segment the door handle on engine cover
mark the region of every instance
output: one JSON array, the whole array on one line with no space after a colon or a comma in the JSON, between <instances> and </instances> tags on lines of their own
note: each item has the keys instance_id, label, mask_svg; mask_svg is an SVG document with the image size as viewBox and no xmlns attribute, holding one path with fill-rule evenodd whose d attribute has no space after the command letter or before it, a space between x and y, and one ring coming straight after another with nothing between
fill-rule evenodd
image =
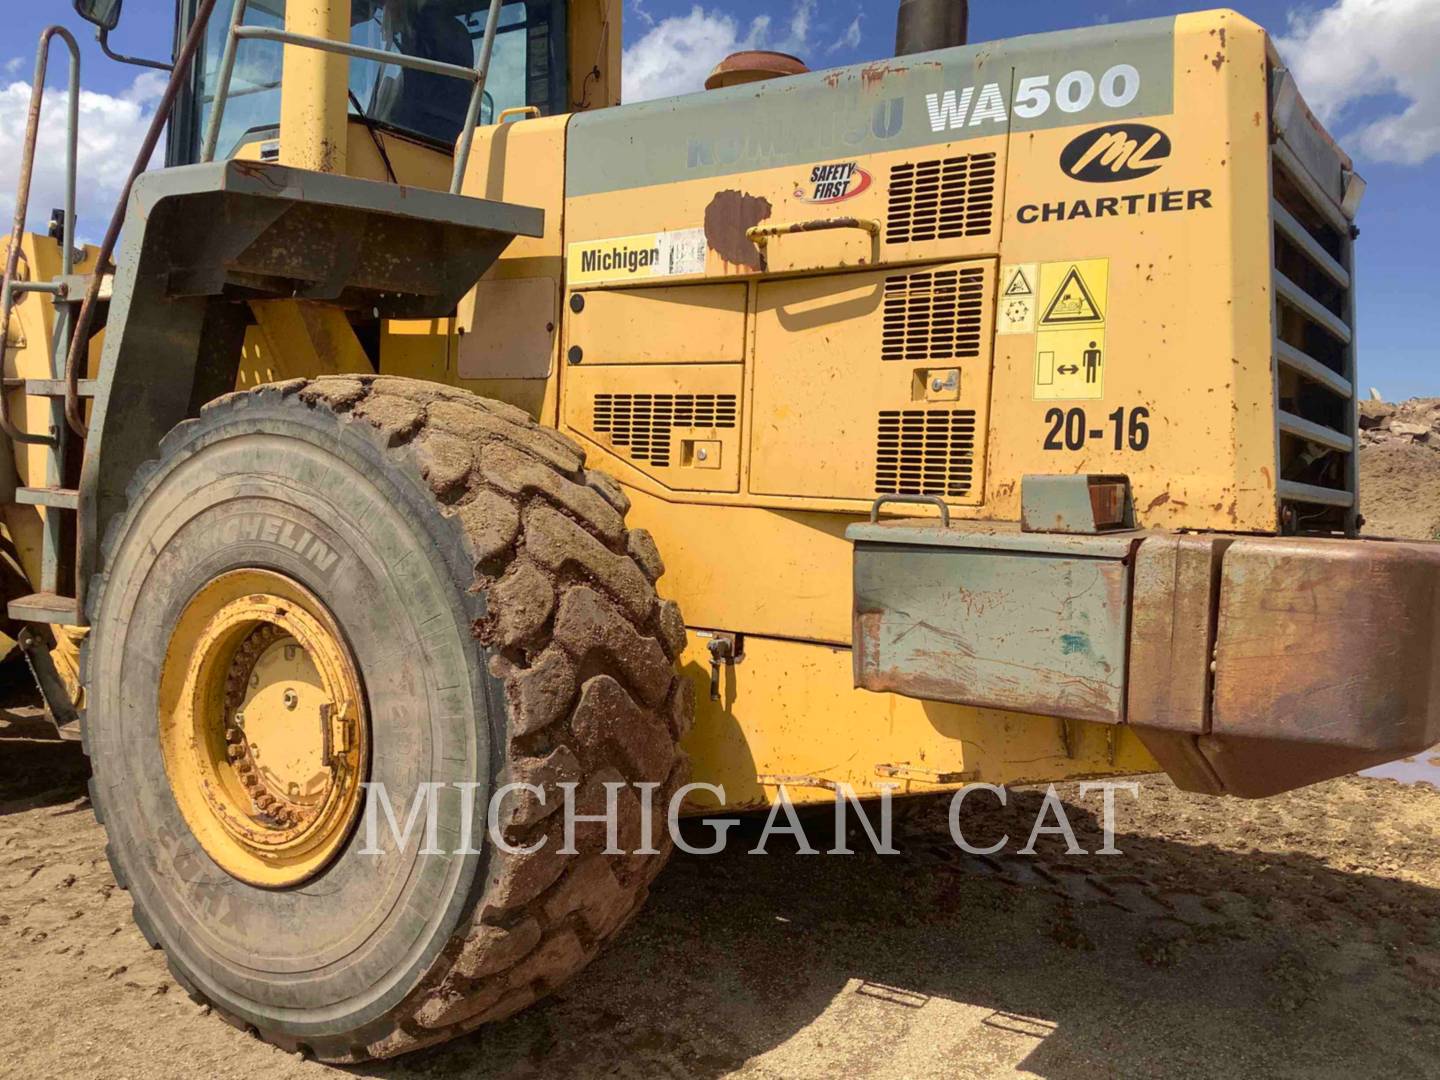
<instances>
[{"instance_id":1,"label":"door handle on engine cover","mask_svg":"<svg viewBox=\"0 0 1440 1080\"><path fill-rule=\"evenodd\" d=\"M857 229L865 232L874 240L878 240L880 233L880 224L878 220L853 217L837 217L793 222L785 224L763 224L750 227L746 231L746 237L756 245L761 257L761 269L768 269L768 258L767 243L770 238L793 234L815 232L839 229Z\"/></svg>"}]
</instances>

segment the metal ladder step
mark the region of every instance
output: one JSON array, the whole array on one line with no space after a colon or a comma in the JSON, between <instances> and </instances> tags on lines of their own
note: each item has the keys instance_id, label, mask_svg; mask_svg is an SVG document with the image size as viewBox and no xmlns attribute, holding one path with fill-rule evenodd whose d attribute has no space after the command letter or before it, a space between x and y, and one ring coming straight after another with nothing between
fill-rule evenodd
<instances>
[{"instance_id":1,"label":"metal ladder step","mask_svg":"<svg viewBox=\"0 0 1440 1080\"><path fill-rule=\"evenodd\" d=\"M66 384L64 379L4 378L4 389L23 389L26 394L34 397L61 398L66 395ZM97 381L92 379L80 379L77 383L77 395L82 398L93 398L96 393Z\"/></svg>"},{"instance_id":2,"label":"metal ladder step","mask_svg":"<svg viewBox=\"0 0 1440 1080\"><path fill-rule=\"evenodd\" d=\"M76 598L41 592L22 596L10 601L7 606L8 618L24 622L69 625L80 625L78 603Z\"/></svg>"},{"instance_id":3,"label":"metal ladder step","mask_svg":"<svg viewBox=\"0 0 1440 1080\"><path fill-rule=\"evenodd\" d=\"M15 502L22 505L31 505L73 510L78 509L80 492L76 489L57 487L17 487L15 494Z\"/></svg>"}]
</instances>

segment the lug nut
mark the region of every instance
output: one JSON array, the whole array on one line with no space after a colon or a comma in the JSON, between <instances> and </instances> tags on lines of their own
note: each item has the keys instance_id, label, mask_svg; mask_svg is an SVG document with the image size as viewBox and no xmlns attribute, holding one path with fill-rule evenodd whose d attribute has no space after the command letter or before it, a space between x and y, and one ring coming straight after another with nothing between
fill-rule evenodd
<instances>
[{"instance_id":1,"label":"lug nut","mask_svg":"<svg viewBox=\"0 0 1440 1080\"><path fill-rule=\"evenodd\" d=\"M298 695L294 689L287 688L284 693L283 698L284 707L288 710L294 710L298 704Z\"/></svg>"}]
</instances>

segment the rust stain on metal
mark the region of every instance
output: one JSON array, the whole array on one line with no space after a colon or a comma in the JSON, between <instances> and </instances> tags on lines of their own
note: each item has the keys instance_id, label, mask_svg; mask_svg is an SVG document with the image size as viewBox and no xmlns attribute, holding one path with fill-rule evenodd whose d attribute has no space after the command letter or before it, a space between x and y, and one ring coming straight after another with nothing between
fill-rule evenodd
<instances>
[{"instance_id":1,"label":"rust stain on metal","mask_svg":"<svg viewBox=\"0 0 1440 1080\"><path fill-rule=\"evenodd\" d=\"M936 770L904 763L896 764L882 763L875 766L876 775L883 778L904 779L936 784L953 784L969 782L978 779L978 770Z\"/></svg>"},{"instance_id":2,"label":"rust stain on metal","mask_svg":"<svg viewBox=\"0 0 1440 1080\"><path fill-rule=\"evenodd\" d=\"M767 786L804 787L839 791L838 783L818 776L801 775L757 774L756 779L757 783Z\"/></svg>"},{"instance_id":3,"label":"rust stain on metal","mask_svg":"<svg viewBox=\"0 0 1440 1080\"><path fill-rule=\"evenodd\" d=\"M769 218L772 212L771 203L765 197L750 195L737 189L728 189L716 193L706 208L704 218L704 232L707 244L727 263L759 271L763 266L762 254L757 246L747 235L747 230Z\"/></svg>"},{"instance_id":4,"label":"rust stain on metal","mask_svg":"<svg viewBox=\"0 0 1440 1080\"><path fill-rule=\"evenodd\" d=\"M892 64L882 61L868 65L860 71L860 76L863 88L870 89L882 82L888 74L899 74L908 70L908 66Z\"/></svg>"},{"instance_id":5,"label":"rust stain on metal","mask_svg":"<svg viewBox=\"0 0 1440 1080\"><path fill-rule=\"evenodd\" d=\"M1117 722L1112 713L1112 688L1096 679L1079 676L1057 677L1047 693L1036 693L1027 676L1042 670L1001 657L980 657L969 647L959 643L953 652L919 651L912 654L914 665L870 666L862 673L860 686L871 691L899 693L911 697L1042 715L1067 715L1071 718L1106 723ZM1016 672L1007 678L990 673L988 692L984 697L973 693L974 669L964 661L972 659L1013 668Z\"/></svg>"}]
</instances>

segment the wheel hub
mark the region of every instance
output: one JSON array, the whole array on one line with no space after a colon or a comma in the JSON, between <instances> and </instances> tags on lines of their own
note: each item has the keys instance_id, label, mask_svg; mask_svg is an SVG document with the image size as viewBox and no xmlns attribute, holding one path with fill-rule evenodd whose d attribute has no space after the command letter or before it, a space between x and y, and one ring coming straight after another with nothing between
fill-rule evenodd
<instances>
[{"instance_id":1,"label":"wheel hub","mask_svg":"<svg viewBox=\"0 0 1440 1080\"><path fill-rule=\"evenodd\" d=\"M238 570L213 579L187 604L172 636L161 675L160 733L166 771L179 809L203 849L226 872L249 883L277 888L301 883L321 871L346 840L358 815L369 752L369 736L357 671L336 623L314 595L293 581L269 570Z\"/></svg>"}]
</instances>

